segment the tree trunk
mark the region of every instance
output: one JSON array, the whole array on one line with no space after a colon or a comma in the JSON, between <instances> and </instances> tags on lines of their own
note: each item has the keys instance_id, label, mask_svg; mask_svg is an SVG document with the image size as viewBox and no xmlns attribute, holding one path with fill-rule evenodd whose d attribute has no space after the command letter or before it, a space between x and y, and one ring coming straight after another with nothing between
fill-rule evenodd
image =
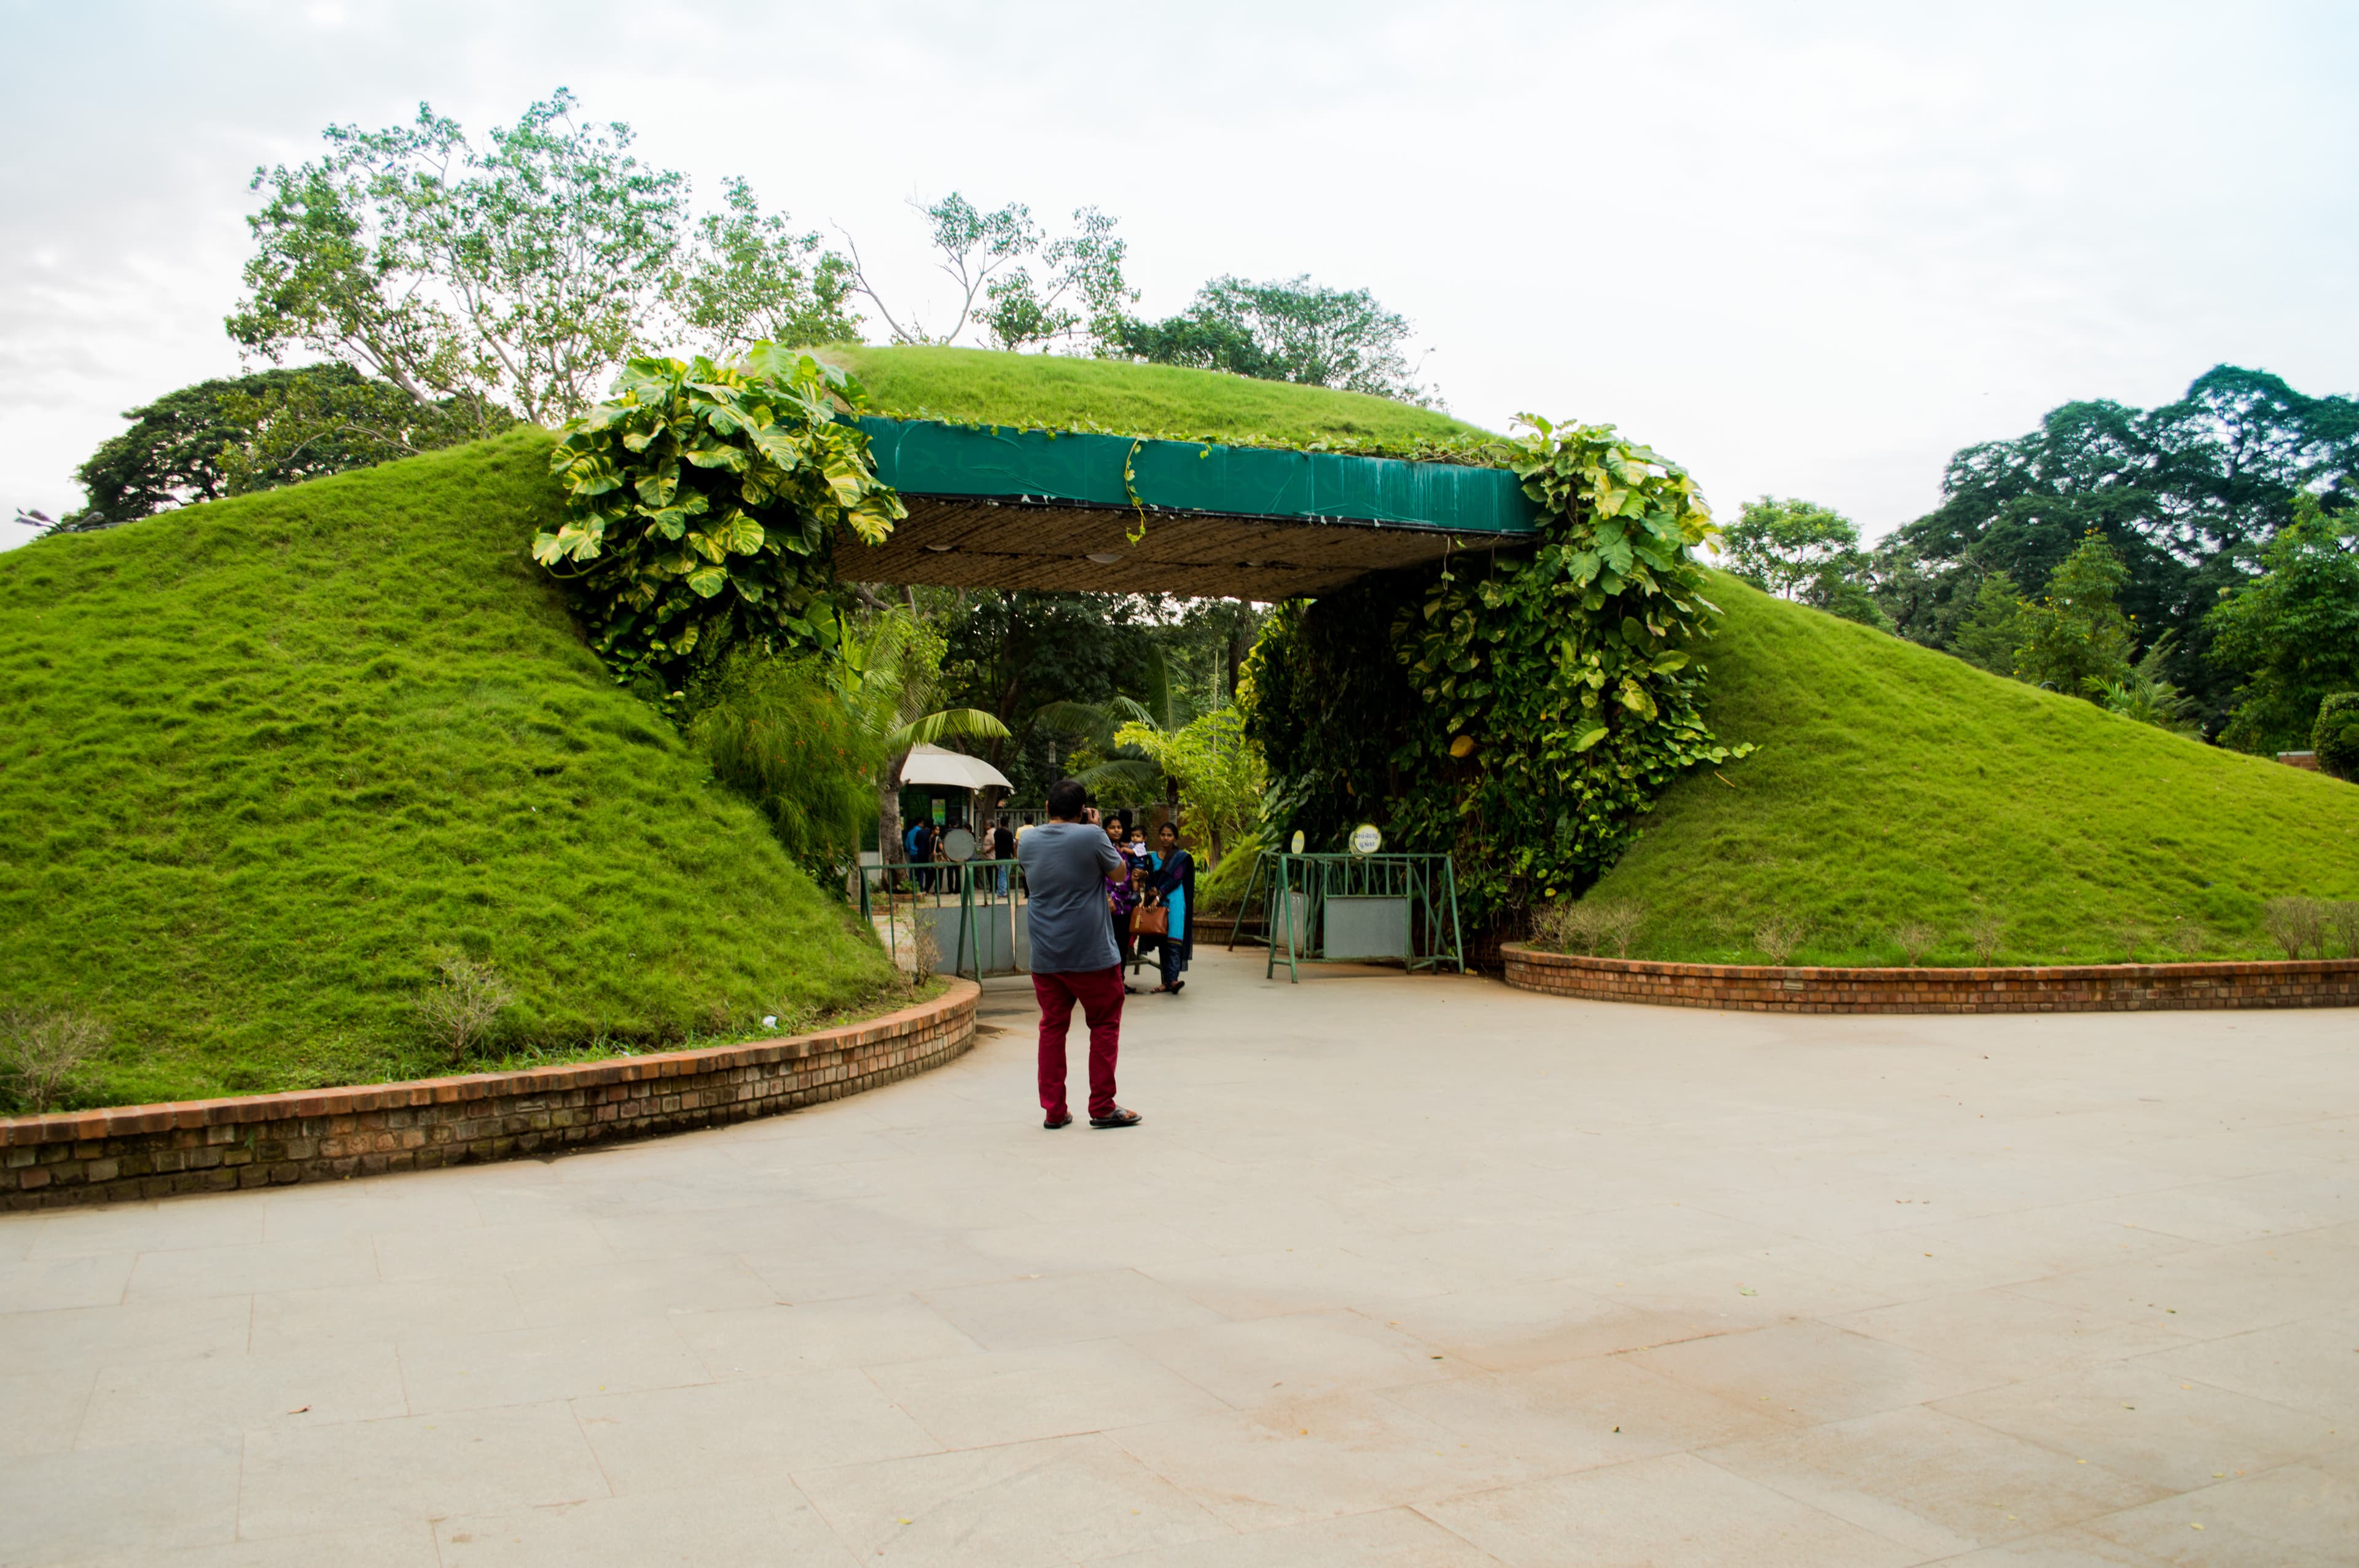
<instances>
[{"instance_id":1,"label":"tree trunk","mask_svg":"<svg viewBox=\"0 0 2359 1568\"><path fill-rule=\"evenodd\" d=\"M880 865L893 864L897 854L906 852L900 843L902 827L898 805L899 780L905 755L890 762L878 786L879 839ZM888 875L885 880L888 892L893 884Z\"/></svg>"}]
</instances>

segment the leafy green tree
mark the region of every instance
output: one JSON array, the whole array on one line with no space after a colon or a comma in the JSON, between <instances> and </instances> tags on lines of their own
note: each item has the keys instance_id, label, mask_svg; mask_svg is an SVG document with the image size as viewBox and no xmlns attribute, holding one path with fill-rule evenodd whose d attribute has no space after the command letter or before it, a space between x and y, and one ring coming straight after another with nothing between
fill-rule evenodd
<instances>
[{"instance_id":1,"label":"leafy green tree","mask_svg":"<svg viewBox=\"0 0 2359 1568\"><path fill-rule=\"evenodd\" d=\"M2146 410L2109 402L2075 402L2055 409L2027 436L1964 449L1948 465L1941 507L1897 530L1878 547L1874 570L1877 597L1905 635L1930 645L1948 648L1987 574L2005 571L2020 591L2037 594L2092 527L2103 534L2127 568L2118 601L2140 626L2176 633L2169 677L2197 700L2210 723L2225 715L2237 669L2210 657L2212 607L2244 580L2256 551L2288 520L2296 495L2315 492L2342 507L2359 486L2359 400L2305 396L2267 373L2221 365L2198 377L2178 402Z\"/></svg>"},{"instance_id":2,"label":"leafy green tree","mask_svg":"<svg viewBox=\"0 0 2359 1568\"><path fill-rule=\"evenodd\" d=\"M1958 622L1948 641L1948 650L1964 661L1994 674L2012 676L2015 665L2015 650L2023 640L2023 602L2010 576L2002 570L1982 577L1966 614Z\"/></svg>"},{"instance_id":3,"label":"leafy green tree","mask_svg":"<svg viewBox=\"0 0 2359 1568\"><path fill-rule=\"evenodd\" d=\"M2102 535L2093 530L2049 579L2042 599L2023 607L2014 663L2017 677L2062 692L2097 699L2104 689L2127 677L2135 631L2115 598L2129 572Z\"/></svg>"},{"instance_id":4,"label":"leafy green tree","mask_svg":"<svg viewBox=\"0 0 2359 1568\"><path fill-rule=\"evenodd\" d=\"M1404 317L1383 307L1366 288L1349 290L1313 285L1307 274L1289 279L1251 283L1231 275L1207 281L1187 310L1158 322L1125 319L1111 344L1111 351L1153 362L1179 364L1253 377L1356 391L1440 407L1439 395L1416 384L1403 351L1412 328Z\"/></svg>"},{"instance_id":5,"label":"leafy green tree","mask_svg":"<svg viewBox=\"0 0 2359 1568\"><path fill-rule=\"evenodd\" d=\"M2102 706L2110 712L2184 736L2201 738L2196 704L2166 677L2175 633L2166 633L2153 642L2124 677L2101 684L2096 695Z\"/></svg>"},{"instance_id":6,"label":"leafy green tree","mask_svg":"<svg viewBox=\"0 0 2359 1568\"><path fill-rule=\"evenodd\" d=\"M764 341L802 346L858 340L861 323L849 306L856 280L849 260L822 247L818 232L796 233L785 214L764 214L748 183L736 178L724 182L725 211L702 214L695 227L701 243L685 258L667 286L683 325L697 337L711 357L723 358Z\"/></svg>"},{"instance_id":7,"label":"leafy green tree","mask_svg":"<svg viewBox=\"0 0 2359 1568\"><path fill-rule=\"evenodd\" d=\"M1022 202L984 212L956 190L920 211L941 271L958 289L958 310L944 331L933 334L914 315L895 313L863 266L856 244L852 247L852 288L875 304L895 342L951 344L973 326L1001 350L1014 351L1061 342L1094 344L1117 329L1123 308L1137 297L1124 276L1127 243L1113 234L1117 220L1088 205L1073 211L1073 232L1051 240Z\"/></svg>"},{"instance_id":8,"label":"leafy green tree","mask_svg":"<svg viewBox=\"0 0 2359 1568\"><path fill-rule=\"evenodd\" d=\"M1713 546L1734 574L1781 598L1796 599L1831 568L1838 568L1858 559L1859 531L1854 523L1832 509L1806 501L1765 495L1743 504L1737 521L1725 526Z\"/></svg>"},{"instance_id":9,"label":"leafy green tree","mask_svg":"<svg viewBox=\"0 0 2359 1568\"><path fill-rule=\"evenodd\" d=\"M224 496L278 487L496 433L512 422L509 416L468 399L446 398L421 404L388 382L370 378L343 364L265 371L240 378L211 380L175 391L125 414L132 427L103 442L76 471L88 497L85 505L58 522L59 532L86 531Z\"/></svg>"},{"instance_id":10,"label":"leafy green tree","mask_svg":"<svg viewBox=\"0 0 2359 1568\"><path fill-rule=\"evenodd\" d=\"M1010 735L987 746L985 755L1010 777L1018 799L1037 801L1065 770L1075 732L1046 723L1038 716L1044 707L1061 702L1101 704L1117 695L1132 695L1155 708L1165 666L1158 657L1157 604L1136 596L1027 590L937 590L924 596L929 615L937 618L948 645L943 668L945 688L956 700L990 711L1006 726Z\"/></svg>"},{"instance_id":11,"label":"leafy green tree","mask_svg":"<svg viewBox=\"0 0 2359 1568\"><path fill-rule=\"evenodd\" d=\"M2338 779L2359 782L2359 691L2341 691L2322 698L2310 741L2320 768Z\"/></svg>"},{"instance_id":12,"label":"leafy green tree","mask_svg":"<svg viewBox=\"0 0 2359 1568\"><path fill-rule=\"evenodd\" d=\"M1256 828L1267 789L1267 773L1258 746L1245 734L1243 709L1224 706L1198 715L1175 730L1136 718L1117 730L1113 738L1117 744L1136 747L1161 774L1176 785L1184 817L1202 838L1213 863Z\"/></svg>"},{"instance_id":13,"label":"leafy green tree","mask_svg":"<svg viewBox=\"0 0 2359 1568\"><path fill-rule=\"evenodd\" d=\"M2329 510L2323 499L2305 493L2295 500L2293 520L2259 551L2260 576L2227 592L2209 615L2213 663L2243 678L2221 743L2256 753L2300 748L2310 734L2325 695L2359 687L2359 509Z\"/></svg>"},{"instance_id":14,"label":"leafy green tree","mask_svg":"<svg viewBox=\"0 0 2359 1568\"><path fill-rule=\"evenodd\" d=\"M688 737L723 784L747 797L762 811L787 853L811 871L822 888L838 884L842 871L856 860L862 834L875 803L872 783L881 764L880 741L858 705L842 700L839 671L831 660L777 657L741 645L717 665L699 693L699 708L687 728Z\"/></svg>"}]
</instances>

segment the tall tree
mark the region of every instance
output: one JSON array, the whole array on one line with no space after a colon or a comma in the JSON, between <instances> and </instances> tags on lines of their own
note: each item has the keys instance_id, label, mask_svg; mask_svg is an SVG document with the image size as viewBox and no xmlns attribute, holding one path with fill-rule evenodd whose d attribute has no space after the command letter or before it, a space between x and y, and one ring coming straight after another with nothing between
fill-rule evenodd
<instances>
[{"instance_id":1,"label":"tall tree","mask_svg":"<svg viewBox=\"0 0 2359 1568\"><path fill-rule=\"evenodd\" d=\"M389 382L365 376L345 364L331 363L201 382L125 412L132 427L103 443L76 471L88 497L85 505L59 521L58 531L87 532L187 504L277 487L492 434L511 422L504 413L456 396L420 403Z\"/></svg>"},{"instance_id":2,"label":"tall tree","mask_svg":"<svg viewBox=\"0 0 2359 1568\"><path fill-rule=\"evenodd\" d=\"M1406 318L1384 308L1366 288L1348 290L1313 284L1307 274L1289 279L1251 283L1231 275L1203 284L1189 308L1162 321L1125 320L1114 345L1114 351L1150 362L1227 372L1245 376L1356 391L1440 407L1439 395L1416 384L1403 351L1412 330Z\"/></svg>"},{"instance_id":3,"label":"tall tree","mask_svg":"<svg viewBox=\"0 0 2359 1568\"><path fill-rule=\"evenodd\" d=\"M2135 632L2117 598L2129 571L2102 535L2093 528L2049 577L2041 599L2021 609L2014 665L2017 678L2099 702L2105 688L2128 676Z\"/></svg>"},{"instance_id":4,"label":"tall tree","mask_svg":"<svg viewBox=\"0 0 2359 1568\"><path fill-rule=\"evenodd\" d=\"M2304 494L2296 500L2294 520L2260 551L2261 575L2228 593L2208 615L2213 664L2240 683L2222 742L2238 749L2264 752L2303 748L2323 697L2336 691L2359 689L2359 508L2331 511L2320 498Z\"/></svg>"},{"instance_id":5,"label":"tall tree","mask_svg":"<svg viewBox=\"0 0 2359 1568\"><path fill-rule=\"evenodd\" d=\"M2104 401L2068 404L2051 412L2035 432L1961 450L1948 466L1942 505L1888 537L1868 570L1876 596L1905 634L1935 646L1948 646L1988 575L2004 571L2020 591L2037 595L2093 528L2104 537L2125 568L2118 601L2142 628L2176 633L2168 676L2193 696L2213 726L2223 720L2235 676L2206 654L2213 633L2205 618L2223 592L2245 581L2258 549L2289 519L2296 496L2314 492L2339 509L2359 492L2359 400L2306 396L2268 373L2222 364L2196 379L2178 401L2147 410Z\"/></svg>"},{"instance_id":6,"label":"tall tree","mask_svg":"<svg viewBox=\"0 0 2359 1568\"><path fill-rule=\"evenodd\" d=\"M849 306L856 281L849 260L824 248L817 232L797 233L784 213L765 214L747 182L734 178L724 182L724 211L703 214L695 223L698 240L668 286L681 321L711 358L723 358L765 341L797 347L857 340L861 323Z\"/></svg>"},{"instance_id":7,"label":"tall tree","mask_svg":"<svg viewBox=\"0 0 2359 1568\"><path fill-rule=\"evenodd\" d=\"M958 307L946 330L933 333L907 308L897 315L863 264L856 244L852 246L852 287L875 306L896 343L953 344L971 328L980 330L994 345L1006 351L1063 344L1094 347L1118 330L1122 309L1137 297L1124 276L1127 243L1113 233L1117 220L1089 205L1072 211L1073 231L1052 240L1022 202L985 212L954 190L929 206L919 207L940 270L957 289Z\"/></svg>"}]
</instances>

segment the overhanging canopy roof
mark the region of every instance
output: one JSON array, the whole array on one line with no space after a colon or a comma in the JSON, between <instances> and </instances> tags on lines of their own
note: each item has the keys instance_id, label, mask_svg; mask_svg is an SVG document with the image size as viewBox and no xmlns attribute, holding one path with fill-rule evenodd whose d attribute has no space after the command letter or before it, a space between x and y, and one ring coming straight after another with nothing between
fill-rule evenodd
<instances>
[{"instance_id":1,"label":"overhanging canopy roof","mask_svg":"<svg viewBox=\"0 0 2359 1568\"><path fill-rule=\"evenodd\" d=\"M936 784L966 789L997 788L1012 789L1012 784L1004 773L982 759L921 742L911 749L901 768L901 781L906 784Z\"/></svg>"},{"instance_id":2,"label":"overhanging canopy roof","mask_svg":"<svg viewBox=\"0 0 2359 1568\"><path fill-rule=\"evenodd\" d=\"M834 547L837 570L846 580L1235 597L1268 600L1331 591L1368 572L1438 559L1451 551L1522 547L1536 537L1535 510L1512 472L1464 465L1097 435L863 417L881 479L899 492L910 514L882 546L842 537Z\"/></svg>"}]
</instances>

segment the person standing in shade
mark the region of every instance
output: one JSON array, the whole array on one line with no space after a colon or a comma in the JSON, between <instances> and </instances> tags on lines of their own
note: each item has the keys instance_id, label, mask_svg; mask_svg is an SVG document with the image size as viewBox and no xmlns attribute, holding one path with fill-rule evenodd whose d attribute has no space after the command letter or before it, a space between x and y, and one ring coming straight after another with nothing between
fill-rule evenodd
<instances>
[{"instance_id":1,"label":"person standing in shade","mask_svg":"<svg viewBox=\"0 0 2359 1568\"><path fill-rule=\"evenodd\" d=\"M1016 852L1016 835L1009 826L1008 819L1004 816L998 818L992 834L990 859L1005 862L1014 859ZM997 892L1004 897L1008 892L1010 869L1004 864L995 869Z\"/></svg>"},{"instance_id":2,"label":"person standing in shade","mask_svg":"<svg viewBox=\"0 0 2359 1568\"><path fill-rule=\"evenodd\" d=\"M1158 993L1178 995L1186 982L1181 978L1192 956L1191 909L1194 903L1194 863L1191 856L1180 843L1176 823L1167 819L1158 829L1158 852L1154 856L1154 869L1147 881L1149 904L1162 906L1168 913L1167 932L1153 938L1158 954L1162 983L1158 987Z\"/></svg>"},{"instance_id":3,"label":"person standing in shade","mask_svg":"<svg viewBox=\"0 0 2359 1568\"><path fill-rule=\"evenodd\" d=\"M1075 1003L1082 1008L1089 1030L1090 1125L1095 1129L1136 1126L1144 1119L1115 1103L1115 1075L1124 991L1106 893L1106 878L1125 871L1124 860L1088 806L1085 787L1070 777L1052 784L1046 798L1049 821L1025 833L1016 851L1027 886L1032 976L1039 1008L1038 1089L1045 1126L1053 1130L1071 1123L1067 1098L1067 1039Z\"/></svg>"}]
</instances>

